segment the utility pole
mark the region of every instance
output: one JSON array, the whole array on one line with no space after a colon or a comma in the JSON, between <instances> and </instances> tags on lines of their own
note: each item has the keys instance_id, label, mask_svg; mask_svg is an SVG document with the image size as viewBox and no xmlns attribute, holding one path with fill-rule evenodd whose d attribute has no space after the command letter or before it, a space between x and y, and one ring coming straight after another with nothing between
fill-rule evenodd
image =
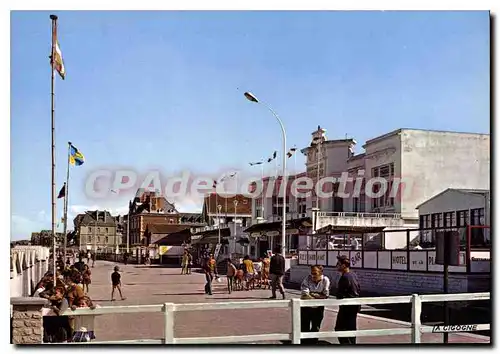
<instances>
[{"instance_id":1,"label":"utility pole","mask_svg":"<svg viewBox=\"0 0 500 354\"><path fill-rule=\"evenodd\" d=\"M94 227L93 240L93 249L95 255L96 249L96 241L97 225L98 213L100 212L96 211L96 218Z\"/></svg>"},{"instance_id":2,"label":"utility pole","mask_svg":"<svg viewBox=\"0 0 500 354\"><path fill-rule=\"evenodd\" d=\"M129 208L129 212L127 216L127 222L126 239L126 250L127 254L129 253L130 235L130 210Z\"/></svg>"}]
</instances>

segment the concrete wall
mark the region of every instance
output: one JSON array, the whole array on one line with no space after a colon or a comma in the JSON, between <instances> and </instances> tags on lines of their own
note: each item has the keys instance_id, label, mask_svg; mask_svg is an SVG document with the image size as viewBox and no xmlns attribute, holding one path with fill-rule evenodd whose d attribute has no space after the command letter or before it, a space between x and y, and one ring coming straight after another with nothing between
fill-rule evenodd
<instances>
[{"instance_id":1,"label":"concrete wall","mask_svg":"<svg viewBox=\"0 0 500 354\"><path fill-rule=\"evenodd\" d=\"M489 177L490 173L490 135L480 134L428 131L404 129L401 133L402 163L402 176L413 184L411 193L403 195L401 214L405 217L418 217L418 212L415 207L448 188L489 189L490 185Z\"/></svg>"},{"instance_id":2,"label":"concrete wall","mask_svg":"<svg viewBox=\"0 0 500 354\"><path fill-rule=\"evenodd\" d=\"M366 294L389 295L427 294L443 292L443 277L442 273L420 273L412 272L357 269L353 271L359 279L362 293ZM449 291L452 293L463 293L470 292L489 291L490 277L487 275L482 275L450 274L449 281ZM291 268L290 277L290 282L300 284L305 277L310 273L310 266L297 265ZM325 275L329 277L332 283L332 292L335 292L340 275L333 266L324 268Z\"/></svg>"},{"instance_id":3,"label":"concrete wall","mask_svg":"<svg viewBox=\"0 0 500 354\"><path fill-rule=\"evenodd\" d=\"M402 172L401 165L401 142L399 134L388 133L386 137L382 136L367 142L364 146L365 150L364 167L365 165L365 182L372 178L372 169L376 167L394 163L394 173L395 177L400 177ZM401 207L401 199L395 196L394 207L384 207L380 208L379 212L396 213L400 213ZM365 201L365 210L368 212L373 212L372 207L372 201L368 196Z\"/></svg>"}]
</instances>

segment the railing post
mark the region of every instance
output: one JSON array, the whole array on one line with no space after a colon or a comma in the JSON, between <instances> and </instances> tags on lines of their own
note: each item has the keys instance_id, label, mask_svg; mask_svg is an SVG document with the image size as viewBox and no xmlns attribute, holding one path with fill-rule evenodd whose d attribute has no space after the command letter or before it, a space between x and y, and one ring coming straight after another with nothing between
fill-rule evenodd
<instances>
[{"instance_id":1,"label":"railing post","mask_svg":"<svg viewBox=\"0 0 500 354\"><path fill-rule=\"evenodd\" d=\"M292 344L300 344L301 342L301 337L300 339L301 333L301 300L296 298L292 298L290 302L290 306L292 314L292 329L291 340Z\"/></svg>"},{"instance_id":2,"label":"railing post","mask_svg":"<svg viewBox=\"0 0 500 354\"><path fill-rule=\"evenodd\" d=\"M164 344L174 344L174 310L175 312L174 306L176 306L172 303L164 303L163 311L164 313L165 318L164 329Z\"/></svg>"},{"instance_id":3,"label":"railing post","mask_svg":"<svg viewBox=\"0 0 500 354\"><path fill-rule=\"evenodd\" d=\"M420 296L417 294L413 294L412 297L411 326L412 330L411 337L411 343L421 343L421 320L422 302Z\"/></svg>"}]
</instances>

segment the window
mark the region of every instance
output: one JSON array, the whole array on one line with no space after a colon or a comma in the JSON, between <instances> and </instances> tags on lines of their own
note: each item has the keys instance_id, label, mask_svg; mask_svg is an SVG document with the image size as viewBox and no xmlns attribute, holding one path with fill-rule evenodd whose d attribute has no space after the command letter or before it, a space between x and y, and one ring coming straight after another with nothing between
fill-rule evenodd
<instances>
[{"instance_id":1,"label":"window","mask_svg":"<svg viewBox=\"0 0 500 354\"><path fill-rule=\"evenodd\" d=\"M97 232L99 235L100 231L100 227L97 228Z\"/></svg>"},{"instance_id":2,"label":"window","mask_svg":"<svg viewBox=\"0 0 500 354\"><path fill-rule=\"evenodd\" d=\"M260 198L255 200L255 218L259 218L263 216L262 213L262 199Z\"/></svg>"},{"instance_id":3,"label":"window","mask_svg":"<svg viewBox=\"0 0 500 354\"><path fill-rule=\"evenodd\" d=\"M169 219L169 223L173 224L174 223L174 219L170 218L172 219Z\"/></svg>"},{"instance_id":4,"label":"window","mask_svg":"<svg viewBox=\"0 0 500 354\"><path fill-rule=\"evenodd\" d=\"M359 212L364 213L365 211L365 205L366 201L365 200L366 198L364 193L361 193L360 195L360 199Z\"/></svg>"},{"instance_id":5,"label":"window","mask_svg":"<svg viewBox=\"0 0 500 354\"><path fill-rule=\"evenodd\" d=\"M461 210L463 211L458 211L458 220L457 226L461 227L465 226L469 224L469 212L466 210Z\"/></svg>"},{"instance_id":6,"label":"window","mask_svg":"<svg viewBox=\"0 0 500 354\"><path fill-rule=\"evenodd\" d=\"M92 232L92 227L89 227L89 232Z\"/></svg>"},{"instance_id":7,"label":"window","mask_svg":"<svg viewBox=\"0 0 500 354\"><path fill-rule=\"evenodd\" d=\"M108 228L106 226L105 231L106 235L108 232Z\"/></svg>"},{"instance_id":8,"label":"window","mask_svg":"<svg viewBox=\"0 0 500 354\"><path fill-rule=\"evenodd\" d=\"M472 209L471 212L471 225L484 225L484 208L479 208L481 209Z\"/></svg>"},{"instance_id":9,"label":"window","mask_svg":"<svg viewBox=\"0 0 500 354\"><path fill-rule=\"evenodd\" d=\"M421 221L421 227L424 228L430 228L432 227L431 220L431 215L423 215L420 217Z\"/></svg>"},{"instance_id":10,"label":"window","mask_svg":"<svg viewBox=\"0 0 500 354\"><path fill-rule=\"evenodd\" d=\"M432 214L432 222L431 227L434 228L440 228L444 227L444 225L443 214L439 213L435 214Z\"/></svg>"},{"instance_id":11,"label":"window","mask_svg":"<svg viewBox=\"0 0 500 354\"><path fill-rule=\"evenodd\" d=\"M359 206L359 198L355 197L354 199L353 197L353 212L358 212Z\"/></svg>"},{"instance_id":12,"label":"window","mask_svg":"<svg viewBox=\"0 0 500 354\"><path fill-rule=\"evenodd\" d=\"M109 243L109 239L107 235L105 238L105 242L106 244Z\"/></svg>"},{"instance_id":13,"label":"window","mask_svg":"<svg viewBox=\"0 0 500 354\"><path fill-rule=\"evenodd\" d=\"M88 236L88 243L92 243L92 236Z\"/></svg>"},{"instance_id":14,"label":"window","mask_svg":"<svg viewBox=\"0 0 500 354\"><path fill-rule=\"evenodd\" d=\"M298 198L296 199L297 207L297 213L302 214L306 213L306 198Z\"/></svg>"},{"instance_id":15,"label":"window","mask_svg":"<svg viewBox=\"0 0 500 354\"><path fill-rule=\"evenodd\" d=\"M372 199L372 208L379 208L394 207L394 196L391 196L394 174L394 163L392 163L372 168L372 176L382 178L386 180L387 186L385 193L381 196L377 198ZM377 194L382 188L383 190L381 183L377 183L373 185L372 193Z\"/></svg>"},{"instance_id":16,"label":"window","mask_svg":"<svg viewBox=\"0 0 500 354\"><path fill-rule=\"evenodd\" d=\"M453 216L454 212L447 212L445 213L444 214L444 226L446 227L450 227L455 226L457 225L452 225L452 214Z\"/></svg>"}]
</instances>

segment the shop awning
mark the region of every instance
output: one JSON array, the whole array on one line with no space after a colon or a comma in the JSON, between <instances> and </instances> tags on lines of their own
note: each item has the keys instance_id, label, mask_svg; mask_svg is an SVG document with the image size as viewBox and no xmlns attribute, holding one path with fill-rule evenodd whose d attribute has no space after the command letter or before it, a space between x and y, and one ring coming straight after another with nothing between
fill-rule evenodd
<instances>
[{"instance_id":1,"label":"shop awning","mask_svg":"<svg viewBox=\"0 0 500 354\"><path fill-rule=\"evenodd\" d=\"M244 230L243 232L248 234L272 231L278 231L281 229L282 223L280 222L268 222L266 223L262 223L254 224Z\"/></svg>"},{"instance_id":2,"label":"shop awning","mask_svg":"<svg viewBox=\"0 0 500 354\"><path fill-rule=\"evenodd\" d=\"M188 229L175 233L169 234L154 242L155 245L162 246L166 245L171 246L178 246L183 245L187 243L190 243L191 234L189 229Z\"/></svg>"},{"instance_id":3,"label":"shop awning","mask_svg":"<svg viewBox=\"0 0 500 354\"><path fill-rule=\"evenodd\" d=\"M218 243L219 235L219 231L220 230L217 229L213 230L209 230L201 232L196 234L196 236L202 236L192 241L192 245L199 244L216 244ZM229 228L221 228L220 231L221 239L221 243L224 244L228 244L228 240L227 239L231 234L231 232Z\"/></svg>"},{"instance_id":4,"label":"shop awning","mask_svg":"<svg viewBox=\"0 0 500 354\"><path fill-rule=\"evenodd\" d=\"M255 224L251 226L244 230L244 232L249 234L256 233L263 233L271 231L277 231L281 232L282 224L281 220L276 222L271 222ZM294 219L287 221L286 228L287 231L296 230L301 230L312 226L311 219L312 218L306 217L304 218Z\"/></svg>"},{"instance_id":5,"label":"shop awning","mask_svg":"<svg viewBox=\"0 0 500 354\"><path fill-rule=\"evenodd\" d=\"M215 245L218 243L219 239L218 235L207 235L205 236L204 236L198 240L192 242L193 245L198 244L202 245L205 244L210 244ZM227 238L227 236L223 236L221 233L221 244L228 244L229 242Z\"/></svg>"}]
</instances>

